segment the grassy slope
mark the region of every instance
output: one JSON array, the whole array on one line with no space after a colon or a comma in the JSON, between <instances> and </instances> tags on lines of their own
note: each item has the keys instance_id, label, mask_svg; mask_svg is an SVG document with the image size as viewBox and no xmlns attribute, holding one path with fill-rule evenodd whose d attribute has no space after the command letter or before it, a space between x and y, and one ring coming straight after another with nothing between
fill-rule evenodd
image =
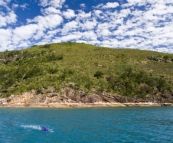
<instances>
[{"instance_id":1,"label":"grassy slope","mask_svg":"<svg viewBox=\"0 0 173 143\"><path fill-rule=\"evenodd\" d=\"M169 54L131 49L116 49L97 47L92 45L72 43L63 43L61 44L55 44L40 46L36 46L20 51L9 51L0 53L0 92L1 96L8 96L12 94L19 94L26 91L36 90L39 94L44 89L53 88L58 92L63 87L69 87L77 89L84 89L85 91L94 92L96 91L103 92L103 91L128 96L140 98L144 98L149 95L164 94L173 94L173 74L172 76L173 68L173 55Z\"/></svg>"}]
</instances>

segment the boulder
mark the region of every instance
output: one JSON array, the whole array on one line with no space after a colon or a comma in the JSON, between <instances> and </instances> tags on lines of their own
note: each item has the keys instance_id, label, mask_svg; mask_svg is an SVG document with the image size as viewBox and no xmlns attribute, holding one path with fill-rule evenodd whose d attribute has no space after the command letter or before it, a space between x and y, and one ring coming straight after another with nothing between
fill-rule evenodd
<instances>
[{"instance_id":1,"label":"boulder","mask_svg":"<svg viewBox=\"0 0 173 143\"><path fill-rule=\"evenodd\" d=\"M82 102L85 103L90 103L101 102L102 100L100 96L96 94L90 94L81 99Z\"/></svg>"},{"instance_id":2,"label":"boulder","mask_svg":"<svg viewBox=\"0 0 173 143\"><path fill-rule=\"evenodd\" d=\"M0 100L0 104L7 104L8 103L7 99L3 98L1 99Z\"/></svg>"}]
</instances>

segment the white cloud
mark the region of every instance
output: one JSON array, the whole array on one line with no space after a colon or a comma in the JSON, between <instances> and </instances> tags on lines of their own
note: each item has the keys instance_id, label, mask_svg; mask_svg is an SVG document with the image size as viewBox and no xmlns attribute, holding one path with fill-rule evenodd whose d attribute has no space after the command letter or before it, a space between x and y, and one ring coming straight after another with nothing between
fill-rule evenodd
<instances>
[{"instance_id":1,"label":"white cloud","mask_svg":"<svg viewBox=\"0 0 173 143\"><path fill-rule=\"evenodd\" d=\"M108 2L105 4L102 3L92 8L101 9L110 9L115 8L119 6L119 3L117 2Z\"/></svg>"},{"instance_id":2,"label":"white cloud","mask_svg":"<svg viewBox=\"0 0 173 143\"><path fill-rule=\"evenodd\" d=\"M96 20L92 21L86 20L84 23L80 23L79 25L82 30L91 30L95 28L97 24L97 21Z\"/></svg>"},{"instance_id":3,"label":"white cloud","mask_svg":"<svg viewBox=\"0 0 173 143\"><path fill-rule=\"evenodd\" d=\"M71 41L72 40L76 40L82 37L81 35L70 34L70 35L63 36L60 38L61 42Z\"/></svg>"},{"instance_id":4,"label":"white cloud","mask_svg":"<svg viewBox=\"0 0 173 143\"><path fill-rule=\"evenodd\" d=\"M28 19L26 24L19 25L19 23L15 24L17 21L17 16L13 11L9 9L8 5L10 1L0 0L0 4L7 9L7 13L0 12L0 50L2 51L6 48L10 49L14 49L18 47L26 47L30 45L44 44L48 43L57 42L73 41L82 42L109 47L134 48L149 50L155 50L160 51L169 52L173 53L173 33L173 29L172 25L173 21L173 3L169 0L127 0L126 4L119 3L115 2L108 2L104 4L100 4L89 11L84 11L83 8L86 4L79 4L82 10L69 9L72 7L66 5L67 10L60 10L65 1L66 0L39 0L42 7L41 14L32 19ZM12 6L18 8L22 5L14 5Z\"/></svg>"},{"instance_id":5,"label":"white cloud","mask_svg":"<svg viewBox=\"0 0 173 143\"><path fill-rule=\"evenodd\" d=\"M42 16L38 16L36 17L32 20L28 20L29 23L34 23L38 24L39 28L43 29L42 30L46 29L50 29L55 28L60 25L63 21L62 17L60 15L56 14L49 14L51 15Z\"/></svg>"},{"instance_id":6,"label":"white cloud","mask_svg":"<svg viewBox=\"0 0 173 143\"><path fill-rule=\"evenodd\" d=\"M0 0L0 6L2 6L6 7L7 5L11 0Z\"/></svg>"},{"instance_id":7,"label":"white cloud","mask_svg":"<svg viewBox=\"0 0 173 143\"><path fill-rule=\"evenodd\" d=\"M0 29L0 36L1 34L0 41L0 49L1 51L6 50L6 49L11 50L11 47L9 46L11 43L12 30L10 29Z\"/></svg>"},{"instance_id":8,"label":"white cloud","mask_svg":"<svg viewBox=\"0 0 173 143\"><path fill-rule=\"evenodd\" d=\"M46 33L53 36L59 32L60 32L60 29L56 29L56 30L49 31Z\"/></svg>"},{"instance_id":9,"label":"white cloud","mask_svg":"<svg viewBox=\"0 0 173 143\"><path fill-rule=\"evenodd\" d=\"M119 6L119 3L115 2L109 2L107 3L105 3L107 4L101 7L104 9L115 8Z\"/></svg>"},{"instance_id":10,"label":"white cloud","mask_svg":"<svg viewBox=\"0 0 173 143\"><path fill-rule=\"evenodd\" d=\"M80 6L81 8L85 8L87 6L83 3L81 3Z\"/></svg>"},{"instance_id":11,"label":"white cloud","mask_svg":"<svg viewBox=\"0 0 173 143\"><path fill-rule=\"evenodd\" d=\"M82 37L83 35L84 39L91 40L97 40L97 34L96 36L95 32L91 31L87 31L82 33L81 34Z\"/></svg>"},{"instance_id":12,"label":"white cloud","mask_svg":"<svg viewBox=\"0 0 173 143\"><path fill-rule=\"evenodd\" d=\"M76 40L77 43L83 43L87 44L88 43L84 40Z\"/></svg>"},{"instance_id":13,"label":"white cloud","mask_svg":"<svg viewBox=\"0 0 173 143\"><path fill-rule=\"evenodd\" d=\"M77 16L77 19L79 19L83 20L91 17L91 12L85 13L84 11L80 10Z\"/></svg>"},{"instance_id":14,"label":"white cloud","mask_svg":"<svg viewBox=\"0 0 173 143\"><path fill-rule=\"evenodd\" d=\"M8 24L13 23L15 23L17 20L17 15L13 12L11 12L7 15L9 16L6 16L6 17Z\"/></svg>"},{"instance_id":15,"label":"white cloud","mask_svg":"<svg viewBox=\"0 0 173 143\"><path fill-rule=\"evenodd\" d=\"M102 4L96 5L98 6L93 6L93 9L99 9L103 7L105 5L101 3Z\"/></svg>"},{"instance_id":16,"label":"white cloud","mask_svg":"<svg viewBox=\"0 0 173 143\"><path fill-rule=\"evenodd\" d=\"M13 30L13 43L17 44L16 45L20 42L24 40L26 40L32 38L33 36L36 32L38 28L38 25L34 24L29 24L29 25L18 27Z\"/></svg>"},{"instance_id":17,"label":"white cloud","mask_svg":"<svg viewBox=\"0 0 173 143\"><path fill-rule=\"evenodd\" d=\"M5 5L5 2L3 0L0 0L0 5L3 5L1 6Z\"/></svg>"},{"instance_id":18,"label":"white cloud","mask_svg":"<svg viewBox=\"0 0 173 143\"><path fill-rule=\"evenodd\" d=\"M31 45L31 42L27 41L28 40L23 40L22 42L21 40L17 46L18 48L16 49L21 49L25 47L27 47Z\"/></svg>"},{"instance_id":19,"label":"white cloud","mask_svg":"<svg viewBox=\"0 0 173 143\"><path fill-rule=\"evenodd\" d=\"M13 4L12 7L14 9L18 8L20 6L17 4Z\"/></svg>"},{"instance_id":20,"label":"white cloud","mask_svg":"<svg viewBox=\"0 0 173 143\"><path fill-rule=\"evenodd\" d=\"M55 30L49 31L46 33L43 32L43 35L40 35L45 39L42 39L42 44L44 42L51 43L54 41L54 37L57 37L55 35L60 32L60 29ZM39 38L41 38L40 36ZM43 40L44 40L45 41L43 41Z\"/></svg>"},{"instance_id":21,"label":"white cloud","mask_svg":"<svg viewBox=\"0 0 173 143\"><path fill-rule=\"evenodd\" d=\"M47 39L42 39L41 41L37 42L37 45L44 45L49 43L50 41L45 40ZM59 42L60 42L60 41L59 40Z\"/></svg>"},{"instance_id":22,"label":"white cloud","mask_svg":"<svg viewBox=\"0 0 173 143\"><path fill-rule=\"evenodd\" d=\"M20 7L21 8L24 10L27 8L28 4L26 3L20 5L15 3L13 4L12 5L12 9L15 9Z\"/></svg>"},{"instance_id":23,"label":"white cloud","mask_svg":"<svg viewBox=\"0 0 173 143\"><path fill-rule=\"evenodd\" d=\"M75 17L76 16L74 10L68 9L66 10L68 11L63 12L63 16L67 19L70 19Z\"/></svg>"},{"instance_id":24,"label":"white cloud","mask_svg":"<svg viewBox=\"0 0 173 143\"><path fill-rule=\"evenodd\" d=\"M28 4L26 3L23 4L19 6L23 9L23 10L27 8Z\"/></svg>"},{"instance_id":25,"label":"white cloud","mask_svg":"<svg viewBox=\"0 0 173 143\"><path fill-rule=\"evenodd\" d=\"M61 8L63 4L65 1L66 0L40 0L40 5L44 7L49 6L51 6L57 8Z\"/></svg>"},{"instance_id":26,"label":"white cloud","mask_svg":"<svg viewBox=\"0 0 173 143\"><path fill-rule=\"evenodd\" d=\"M103 29L102 32L100 30L100 35L103 36L108 36L112 33L107 29Z\"/></svg>"},{"instance_id":27,"label":"white cloud","mask_svg":"<svg viewBox=\"0 0 173 143\"><path fill-rule=\"evenodd\" d=\"M69 8L69 6L68 5L64 5L65 8Z\"/></svg>"},{"instance_id":28,"label":"white cloud","mask_svg":"<svg viewBox=\"0 0 173 143\"><path fill-rule=\"evenodd\" d=\"M121 18L123 17L127 17L129 13L130 15L131 11L130 9L124 9L122 10L118 13L118 17L122 17Z\"/></svg>"},{"instance_id":29,"label":"white cloud","mask_svg":"<svg viewBox=\"0 0 173 143\"><path fill-rule=\"evenodd\" d=\"M57 9L53 7L47 7L49 8L41 9L41 12L46 15L55 14L60 14L61 13L60 10Z\"/></svg>"},{"instance_id":30,"label":"white cloud","mask_svg":"<svg viewBox=\"0 0 173 143\"><path fill-rule=\"evenodd\" d=\"M85 42L91 44L96 45L102 45L99 43L102 43L98 40L89 40L91 41L87 41Z\"/></svg>"},{"instance_id":31,"label":"white cloud","mask_svg":"<svg viewBox=\"0 0 173 143\"><path fill-rule=\"evenodd\" d=\"M76 21L73 21L66 23L63 28L61 32L62 32L62 35L66 35L67 34L71 31L73 31L77 29L79 25L78 24Z\"/></svg>"},{"instance_id":32,"label":"white cloud","mask_svg":"<svg viewBox=\"0 0 173 143\"><path fill-rule=\"evenodd\" d=\"M44 36L45 35L44 31L40 30L38 30L38 32L37 30L35 34L34 32L34 35L32 37L33 39L38 40Z\"/></svg>"},{"instance_id":33,"label":"white cloud","mask_svg":"<svg viewBox=\"0 0 173 143\"><path fill-rule=\"evenodd\" d=\"M133 5L139 6L146 5L147 1L152 1L150 0L127 0L128 4L124 4L123 6L130 7L131 6L135 6Z\"/></svg>"},{"instance_id":34,"label":"white cloud","mask_svg":"<svg viewBox=\"0 0 173 143\"><path fill-rule=\"evenodd\" d=\"M7 26L7 24L12 24L16 22L17 21L17 17L15 13L12 11L10 11L10 12L5 15L5 16L0 14L0 27Z\"/></svg>"},{"instance_id":35,"label":"white cloud","mask_svg":"<svg viewBox=\"0 0 173 143\"><path fill-rule=\"evenodd\" d=\"M0 21L0 27L8 25L7 24L6 18L5 18L1 15L0 14L0 19L1 23Z\"/></svg>"},{"instance_id":36,"label":"white cloud","mask_svg":"<svg viewBox=\"0 0 173 143\"><path fill-rule=\"evenodd\" d=\"M101 17L99 16L103 13L102 12L101 10L94 10L94 12L92 13L94 13L96 17Z\"/></svg>"},{"instance_id":37,"label":"white cloud","mask_svg":"<svg viewBox=\"0 0 173 143\"><path fill-rule=\"evenodd\" d=\"M103 24L99 23L96 30L97 36L98 37L102 38L106 38L112 34L109 30L109 24L107 23L101 23Z\"/></svg>"}]
</instances>

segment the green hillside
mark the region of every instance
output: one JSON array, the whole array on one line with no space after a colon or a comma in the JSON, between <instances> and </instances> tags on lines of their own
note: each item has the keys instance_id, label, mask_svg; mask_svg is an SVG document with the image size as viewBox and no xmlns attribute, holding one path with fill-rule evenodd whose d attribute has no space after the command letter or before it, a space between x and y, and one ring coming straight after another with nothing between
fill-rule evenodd
<instances>
[{"instance_id":1,"label":"green hillside","mask_svg":"<svg viewBox=\"0 0 173 143\"><path fill-rule=\"evenodd\" d=\"M98 47L86 44L70 43L63 43L59 44L54 44L39 46L34 46L25 50L0 52L0 97L7 97L13 94L19 94L28 91L35 90L38 94L42 93L46 89L52 89L57 92L60 92L60 89L64 87L69 87L76 90L82 89L86 92L105 92L123 96L134 97L140 99L144 99L149 96L164 96L166 95L173 96L173 54L169 54L150 51L145 51L133 49L117 49Z\"/></svg>"}]
</instances>

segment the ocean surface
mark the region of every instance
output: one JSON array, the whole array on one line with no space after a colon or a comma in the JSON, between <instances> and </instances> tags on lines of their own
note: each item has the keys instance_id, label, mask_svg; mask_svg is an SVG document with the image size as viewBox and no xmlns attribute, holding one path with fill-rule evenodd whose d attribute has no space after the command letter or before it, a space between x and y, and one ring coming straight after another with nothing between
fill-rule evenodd
<instances>
[{"instance_id":1,"label":"ocean surface","mask_svg":"<svg viewBox=\"0 0 173 143\"><path fill-rule=\"evenodd\" d=\"M173 143L173 107L118 107L114 108L84 108L62 109L26 108L0 108L0 143ZM41 126L47 127L48 131L41 130Z\"/></svg>"}]
</instances>

